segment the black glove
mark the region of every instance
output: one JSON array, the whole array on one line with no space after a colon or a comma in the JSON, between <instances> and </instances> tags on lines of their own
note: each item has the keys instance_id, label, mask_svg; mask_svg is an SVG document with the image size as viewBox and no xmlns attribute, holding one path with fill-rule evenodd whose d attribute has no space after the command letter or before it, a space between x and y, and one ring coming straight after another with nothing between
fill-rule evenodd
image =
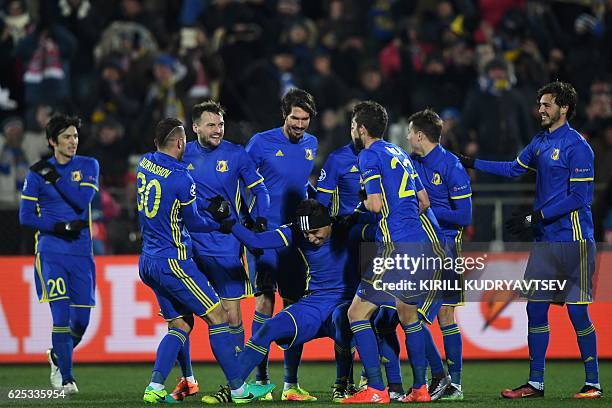
<instances>
[{"instance_id":1,"label":"black glove","mask_svg":"<svg viewBox=\"0 0 612 408\"><path fill-rule=\"evenodd\" d=\"M218 195L209 199L209 204L205 209L210 212L214 220L218 222L222 221L230 216L230 203L224 199L221 195Z\"/></svg>"},{"instance_id":2,"label":"black glove","mask_svg":"<svg viewBox=\"0 0 612 408\"><path fill-rule=\"evenodd\" d=\"M359 213L355 212L352 212L354 213L344 216L339 216L334 219L333 225L338 227L338 228L349 231L354 225L358 223L359 217Z\"/></svg>"},{"instance_id":3,"label":"black glove","mask_svg":"<svg viewBox=\"0 0 612 408\"><path fill-rule=\"evenodd\" d=\"M236 220L232 218L227 218L220 221L219 220L220 226L219 231L224 234L228 234L231 233L232 227L236 224Z\"/></svg>"},{"instance_id":4,"label":"black glove","mask_svg":"<svg viewBox=\"0 0 612 408\"><path fill-rule=\"evenodd\" d=\"M78 239L80 235L80 231L85 228L89 225L87 221L81 220L76 220L68 222L59 222L54 225L54 232L62 238L68 240L74 240Z\"/></svg>"},{"instance_id":5,"label":"black glove","mask_svg":"<svg viewBox=\"0 0 612 408\"><path fill-rule=\"evenodd\" d=\"M531 229L533 225L543 220L541 211L517 211L513 212L512 217L505 221L505 228L513 235L518 236L522 236Z\"/></svg>"},{"instance_id":6,"label":"black glove","mask_svg":"<svg viewBox=\"0 0 612 408\"><path fill-rule=\"evenodd\" d=\"M257 257L262 256L264 252L264 250L260 248L247 248L249 252L253 255Z\"/></svg>"},{"instance_id":7,"label":"black glove","mask_svg":"<svg viewBox=\"0 0 612 408\"><path fill-rule=\"evenodd\" d=\"M263 217L256 217L253 228L253 231L257 233L266 231L267 229L267 219Z\"/></svg>"},{"instance_id":8,"label":"black glove","mask_svg":"<svg viewBox=\"0 0 612 408\"><path fill-rule=\"evenodd\" d=\"M60 177L60 176L55 167L50 163L44 159L37 162L30 167L30 170L38 174L42 177L47 181L53 184L55 184Z\"/></svg>"},{"instance_id":9,"label":"black glove","mask_svg":"<svg viewBox=\"0 0 612 408\"><path fill-rule=\"evenodd\" d=\"M367 200L367 194L365 190L365 189L361 188L363 189L358 190L360 191L358 192L360 201L364 202L365 201Z\"/></svg>"},{"instance_id":10,"label":"black glove","mask_svg":"<svg viewBox=\"0 0 612 408\"><path fill-rule=\"evenodd\" d=\"M456 152L451 152L456 156L457 156L464 168L474 168L475 162L476 159L473 157L464 155Z\"/></svg>"}]
</instances>

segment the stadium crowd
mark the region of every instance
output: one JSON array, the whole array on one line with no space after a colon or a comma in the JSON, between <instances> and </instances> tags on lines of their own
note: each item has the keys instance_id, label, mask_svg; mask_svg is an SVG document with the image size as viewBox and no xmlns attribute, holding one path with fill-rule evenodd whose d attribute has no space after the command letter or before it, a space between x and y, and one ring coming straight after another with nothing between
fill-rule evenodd
<instances>
[{"instance_id":1,"label":"stadium crowd","mask_svg":"<svg viewBox=\"0 0 612 408\"><path fill-rule=\"evenodd\" d=\"M315 98L319 112L308 130L319 138L315 175L330 152L349 142L351 109L357 101L371 99L385 105L390 117L389 139L405 146L406 118L416 111L431 107L445 120L442 143L451 150L492 160L512 160L538 129L537 88L556 79L572 83L579 94L578 110L571 125L587 139L595 153L596 190L593 211L597 241L612 241L612 29L612 1L444 0L403 1L399 0L153 0L58 0L52 1L0 0L0 215L4 221L0 236L0 254L32 254L31 239L18 225L19 198L28 167L49 152L43 129L52 112L74 113L85 120L78 153L96 158L100 165L100 190L93 202L95 253L138 253L139 241L135 202L135 163L142 153L153 150L152 136L156 122L166 117L177 117L191 129L190 106L207 99L218 100L226 109L226 139L246 145L252 134L281 124L280 100L291 87L307 89ZM491 241L491 214L476 206L471 240ZM471 173L478 200L478 184L506 182L496 176Z\"/></svg>"}]
</instances>

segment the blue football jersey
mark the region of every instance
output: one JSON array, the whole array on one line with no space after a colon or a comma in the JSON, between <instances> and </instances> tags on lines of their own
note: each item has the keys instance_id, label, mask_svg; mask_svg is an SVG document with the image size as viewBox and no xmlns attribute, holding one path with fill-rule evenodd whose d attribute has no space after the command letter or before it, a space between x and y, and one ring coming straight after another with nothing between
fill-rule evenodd
<instances>
[{"instance_id":1,"label":"blue football jersey","mask_svg":"<svg viewBox=\"0 0 612 408\"><path fill-rule=\"evenodd\" d=\"M330 153L321 171L317 185L317 200L330 209L330 215L335 216L343 216L352 214L359 203L360 178L360 174L358 166L358 156L353 143L350 143Z\"/></svg>"},{"instance_id":2,"label":"blue football jersey","mask_svg":"<svg viewBox=\"0 0 612 408\"><path fill-rule=\"evenodd\" d=\"M190 236L184 225L182 215L182 207L193 204L196 199L196 186L185 165L174 158L161 152L146 153L140 160L137 167L137 202L142 239L142 252L147 255L172 259L185 260L192 257L192 244Z\"/></svg>"},{"instance_id":3,"label":"blue football jersey","mask_svg":"<svg viewBox=\"0 0 612 408\"><path fill-rule=\"evenodd\" d=\"M292 143L283 133L281 128L275 128L264 132L253 135L246 147L247 152L253 160L259 172L263 177L270 197L270 207L268 211L268 220L271 226L277 226L293 221L296 208L300 201L307 198L308 179L312 171L317 151L317 137L305 132L303 136L297 143Z\"/></svg>"},{"instance_id":4,"label":"blue football jersey","mask_svg":"<svg viewBox=\"0 0 612 408\"><path fill-rule=\"evenodd\" d=\"M76 155L68 163L60 165L54 157L48 159L49 163L53 164L60 176L55 185L45 181L43 177L31 171L27 174L21 197L20 218L23 224L37 228L35 251L40 252L79 255L92 255L91 224L91 202L95 193L98 189L99 165L94 158ZM80 220L89 221L90 228L86 228L81 231L78 239L69 241L62 238L53 233L53 227L56 223L73 221Z\"/></svg>"},{"instance_id":5,"label":"blue football jersey","mask_svg":"<svg viewBox=\"0 0 612 408\"><path fill-rule=\"evenodd\" d=\"M224 140L218 147L212 149L202 146L197 140L187 143L183 161L196 184L198 208L203 212L202 205L206 205L206 199L220 195L231 204L231 213L233 218L238 219L242 203L241 187L252 189L259 185L263 186L263 178L257 171L254 163L243 147ZM237 239L230 234L223 234L217 230L209 233L190 233L197 253L205 255L232 256L238 256L240 245Z\"/></svg>"},{"instance_id":6,"label":"blue football jersey","mask_svg":"<svg viewBox=\"0 0 612 408\"><path fill-rule=\"evenodd\" d=\"M438 144L424 157L413 157L413 164L429 197L431 208L437 215L437 211L452 210L456 209L459 200L466 200L471 201L470 197L472 196L471 185L469 176L459 161L457 157ZM446 221L443 217L439 217L438 221L446 239L454 240L460 232L465 220L456 220L456 222Z\"/></svg>"},{"instance_id":7,"label":"blue football jersey","mask_svg":"<svg viewBox=\"0 0 612 408\"><path fill-rule=\"evenodd\" d=\"M418 176L408 155L404 150L397 146L384 140L378 140L359 153L359 167L364 186L367 194L382 194L382 204L381 217L376 234L376 241L387 243L420 241L422 236L422 229L419 217L419 205L416 192L423 188L417 180Z\"/></svg>"}]
</instances>

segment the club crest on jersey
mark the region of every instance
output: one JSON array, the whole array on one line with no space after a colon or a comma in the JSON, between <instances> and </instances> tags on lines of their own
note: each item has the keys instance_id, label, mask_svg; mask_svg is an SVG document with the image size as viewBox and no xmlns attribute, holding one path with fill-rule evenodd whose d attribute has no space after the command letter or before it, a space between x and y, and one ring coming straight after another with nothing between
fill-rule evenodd
<instances>
[{"instance_id":1,"label":"club crest on jersey","mask_svg":"<svg viewBox=\"0 0 612 408\"><path fill-rule=\"evenodd\" d=\"M82 179L82 174L79 169L75 171L71 172L71 180L76 182L80 182Z\"/></svg>"},{"instance_id":2,"label":"club crest on jersey","mask_svg":"<svg viewBox=\"0 0 612 408\"><path fill-rule=\"evenodd\" d=\"M436 172L434 172L431 182L435 185L439 185L442 183L440 174Z\"/></svg>"},{"instance_id":3,"label":"club crest on jersey","mask_svg":"<svg viewBox=\"0 0 612 408\"><path fill-rule=\"evenodd\" d=\"M555 148L552 153L551 155L551 159L557 161L559 157L560 149L556 148Z\"/></svg>"},{"instance_id":4,"label":"club crest on jersey","mask_svg":"<svg viewBox=\"0 0 612 408\"><path fill-rule=\"evenodd\" d=\"M227 172L228 170L228 161L226 160L217 160L216 169L216 171L221 172Z\"/></svg>"},{"instance_id":5,"label":"club crest on jersey","mask_svg":"<svg viewBox=\"0 0 612 408\"><path fill-rule=\"evenodd\" d=\"M306 148L305 151L305 158L308 160L313 160L314 158L312 150L310 148Z\"/></svg>"}]
</instances>

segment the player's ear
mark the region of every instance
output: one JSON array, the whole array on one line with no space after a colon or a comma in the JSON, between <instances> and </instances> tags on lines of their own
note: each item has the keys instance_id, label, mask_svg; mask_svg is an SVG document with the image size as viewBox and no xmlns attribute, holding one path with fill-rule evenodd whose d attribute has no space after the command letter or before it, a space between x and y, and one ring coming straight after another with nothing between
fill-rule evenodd
<instances>
[{"instance_id":1,"label":"player's ear","mask_svg":"<svg viewBox=\"0 0 612 408\"><path fill-rule=\"evenodd\" d=\"M192 130L197 134L197 130L198 126L196 122L193 122L192 126Z\"/></svg>"}]
</instances>

